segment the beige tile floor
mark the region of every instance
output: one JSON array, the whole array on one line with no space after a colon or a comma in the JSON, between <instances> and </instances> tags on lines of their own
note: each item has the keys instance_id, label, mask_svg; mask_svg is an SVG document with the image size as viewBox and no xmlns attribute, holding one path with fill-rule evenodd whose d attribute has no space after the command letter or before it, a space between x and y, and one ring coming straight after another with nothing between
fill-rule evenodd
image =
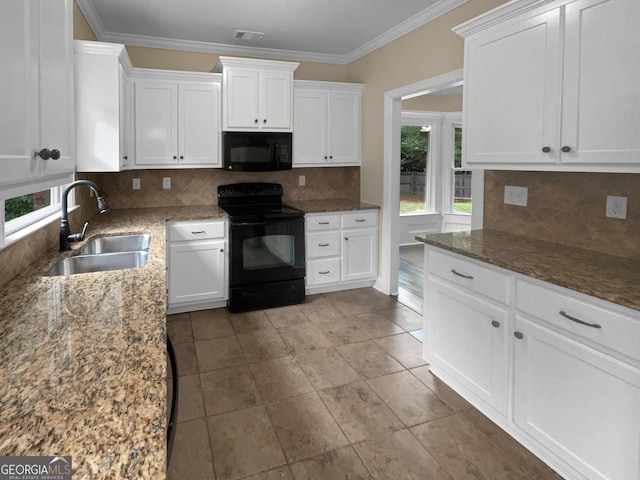
<instances>
[{"instance_id":1,"label":"beige tile floor","mask_svg":"<svg viewBox=\"0 0 640 480\"><path fill-rule=\"evenodd\" d=\"M168 316L168 330L176 353L180 383L176 433L167 479L179 480L236 479L266 480L459 479L515 480L522 479L560 479L550 469L429 372L421 354L421 316L372 288L309 296L304 304L239 314L220 309Z\"/></svg>"}]
</instances>

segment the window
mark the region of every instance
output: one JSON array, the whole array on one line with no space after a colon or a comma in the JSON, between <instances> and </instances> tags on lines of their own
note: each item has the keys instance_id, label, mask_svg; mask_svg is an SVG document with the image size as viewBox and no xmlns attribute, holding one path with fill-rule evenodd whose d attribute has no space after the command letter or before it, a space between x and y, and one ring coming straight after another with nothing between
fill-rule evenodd
<instances>
[{"instance_id":1,"label":"window","mask_svg":"<svg viewBox=\"0 0 640 480\"><path fill-rule=\"evenodd\" d=\"M429 161L430 126L401 126L400 192L400 213L424 212L428 210L427 180Z\"/></svg>"},{"instance_id":2,"label":"window","mask_svg":"<svg viewBox=\"0 0 640 480\"><path fill-rule=\"evenodd\" d=\"M467 171L462 169L462 126L454 126L454 142L453 155L452 178L453 183L452 188L452 195L451 204L453 213L458 213L471 214L471 185L472 171Z\"/></svg>"},{"instance_id":3,"label":"window","mask_svg":"<svg viewBox=\"0 0 640 480\"><path fill-rule=\"evenodd\" d=\"M5 245L8 237L17 234L40 221L54 214L59 214L62 193L67 184L72 181L73 177L66 177L60 180L44 182L39 185L32 185L10 186L0 188L0 207L5 211L0 223L0 247ZM61 181L65 184L57 185ZM74 199L70 197L70 204Z\"/></svg>"}]
</instances>

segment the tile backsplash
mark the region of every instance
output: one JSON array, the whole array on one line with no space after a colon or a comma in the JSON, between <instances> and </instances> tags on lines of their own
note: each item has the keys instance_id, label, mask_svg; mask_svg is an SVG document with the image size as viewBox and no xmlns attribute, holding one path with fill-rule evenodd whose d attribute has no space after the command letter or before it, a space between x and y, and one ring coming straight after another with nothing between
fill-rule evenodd
<instances>
[{"instance_id":1,"label":"tile backsplash","mask_svg":"<svg viewBox=\"0 0 640 480\"><path fill-rule=\"evenodd\" d=\"M284 201L293 200L345 199L358 201L360 197L360 167L328 167L326 168L304 168L285 171L252 173L246 172L229 172L218 169L133 170L116 173L106 173L78 174L80 178L92 180L100 186L109 205L114 209L152 207L210 205L217 204L217 185L244 182L270 182L283 184ZM132 190L132 178L140 178L141 190ZM171 177L171 189L162 188L164 177ZM303 174L305 178L305 186L299 186L299 178Z\"/></svg>"},{"instance_id":2,"label":"tile backsplash","mask_svg":"<svg viewBox=\"0 0 640 480\"><path fill-rule=\"evenodd\" d=\"M624 257L640 257L640 174L492 171L485 171L485 184L484 227L491 229ZM627 197L627 216L625 220L605 217L606 199L608 195ZM506 185L528 187L528 205L524 207L504 204L504 189Z\"/></svg>"}]
</instances>

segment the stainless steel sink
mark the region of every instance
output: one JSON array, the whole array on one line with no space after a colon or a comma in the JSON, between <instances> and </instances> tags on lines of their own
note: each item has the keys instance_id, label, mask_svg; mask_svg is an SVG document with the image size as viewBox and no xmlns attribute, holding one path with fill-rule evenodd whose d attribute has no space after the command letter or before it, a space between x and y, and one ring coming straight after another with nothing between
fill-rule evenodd
<instances>
[{"instance_id":1,"label":"stainless steel sink","mask_svg":"<svg viewBox=\"0 0 640 480\"><path fill-rule=\"evenodd\" d=\"M89 242L81 249L80 254L85 255L99 254L121 252L131 252L135 251L148 250L150 246L151 238L151 234L138 234L134 235L125 235L107 236L93 239Z\"/></svg>"},{"instance_id":2,"label":"stainless steel sink","mask_svg":"<svg viewBox=\"0 0 640 480\"><path fill-rule=\"evenodd\" d=\"M49 276L66 276L76 274L141 267L147 262L148 256L148 251L135 251L112 253L105 253L94 255L82 255L65 258L59 261L50 268L44 275Z\"/></svg>"}]
</instances>

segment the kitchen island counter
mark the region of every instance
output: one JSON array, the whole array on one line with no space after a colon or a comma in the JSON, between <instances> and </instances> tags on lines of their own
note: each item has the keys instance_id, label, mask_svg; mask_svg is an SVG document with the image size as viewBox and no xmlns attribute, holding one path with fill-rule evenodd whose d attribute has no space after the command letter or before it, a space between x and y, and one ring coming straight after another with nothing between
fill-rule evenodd
<instances>
[{"instance_id":1,"label":"kitchen island counter","mask_svg":"<svg viewBox=\"0 0 640 480\"><path fill-rule=\"evenodd\" d=\"M226 213L214 206L114 210L90 220L86 241L73 245L73 252L50 251L21 274L0 288L0 394L2 409L0 421L0 456L72 455L73 479L120 478L165 478L166 448L166 313L165 221L170 220L194 220L226 217ZM63 257L74 255L91 237L127 233L150 233L152 237L147 264L139 268L53 277L41 276L51 265Z\"/></svg>"},{"instance_id":2,"label":"kitchen island counter","mask_svg":"<svg viewBox=\"0 0 640 480\"><path fill-rule=\"evenodd\" d=\"M636 310L640 310L640 259L620 257L533 239L486 229L414 237L419 241L525 275Z\"/></svg>"}]
</instances>

